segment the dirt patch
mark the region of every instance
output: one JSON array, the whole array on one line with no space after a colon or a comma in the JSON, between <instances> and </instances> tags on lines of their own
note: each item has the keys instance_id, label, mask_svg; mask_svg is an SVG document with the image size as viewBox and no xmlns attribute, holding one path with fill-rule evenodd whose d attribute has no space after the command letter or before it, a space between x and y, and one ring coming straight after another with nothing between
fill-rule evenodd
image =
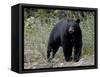
<instances>
[{"instance_id":1,"label":"dirt patch","mask_svg":"<svg viewBox=\"0 0 100 77\"><path fill-rule=\"evenodd\" d=\"M92 56L85 56L82 58L81 58L79 62L73 62L75 61L68 62L62 61L64 62L58 62L57 60L53 59L51 63L48 63L48 62L44 64L32 63L34 64L30 63L32 64L27 64L25 65L25 69L32 69L45 68L51 68L60 67L64 67L77 66L83 66L94 65L94 55L90 55Z\"/></svg>"}]
</instances>

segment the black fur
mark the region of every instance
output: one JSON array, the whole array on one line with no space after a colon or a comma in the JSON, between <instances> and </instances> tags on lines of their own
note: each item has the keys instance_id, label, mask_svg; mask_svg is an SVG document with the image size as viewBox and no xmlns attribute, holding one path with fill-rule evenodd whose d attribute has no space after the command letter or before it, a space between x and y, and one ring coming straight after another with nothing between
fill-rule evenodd
<instances>
[{"instance_id":1,"label":"black fur","mask_svg":"<svg viewBox=\"0 0 100 77\"><path fill-rule=\"evenodd\" d=\"M52 57L53 59L59 47L62 46L64 55L66 61L70 61L72 58L72 50L74 47L74 60L75 62L79 61L81 53L82 45L82 34L79 23L80 23L80 19L75 20L77 21L73 20L62 20L56 24L52 31L51 32L48 43L47 53L47 57L49 61L50 60L51 54L52 51Z\"/></svg>"}]
</instances>

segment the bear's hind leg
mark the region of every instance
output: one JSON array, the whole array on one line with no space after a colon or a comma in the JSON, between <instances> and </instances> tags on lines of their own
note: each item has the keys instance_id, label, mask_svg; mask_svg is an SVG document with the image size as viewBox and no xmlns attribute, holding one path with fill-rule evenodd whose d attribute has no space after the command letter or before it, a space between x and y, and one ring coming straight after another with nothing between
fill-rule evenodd
<instances>
[{"instance_id":1,"label":"bear's hind leg","mask_svg":"<svg viewBox=\"0 0 100 77\"><path fill-rule=\"evenodd\" d=\"M47 57L49 63L51 60L51 53L53 49L48 49L47 52Z\"/></svg>"},{"instance_id":2,"label":"bear's hind leg","mask_svg":"<svg viewBox=\"0 0 100 77\"><path fill-rule=\"evenodd\" d=\"M49 62L54 58L56 53L58 49L58 47L55 49L51 49L47 51L47 57Z\"/></svg>"}]
</instances>

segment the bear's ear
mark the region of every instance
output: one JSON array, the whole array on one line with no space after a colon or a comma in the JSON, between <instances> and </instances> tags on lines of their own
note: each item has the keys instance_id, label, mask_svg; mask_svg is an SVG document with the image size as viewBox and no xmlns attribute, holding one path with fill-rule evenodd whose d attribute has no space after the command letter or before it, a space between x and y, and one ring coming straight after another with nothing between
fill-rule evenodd
<instances>
[{"instance_id":1,"label":"bear's ear","mask_svg":"<svg viewBox=\"0 0 100 77\"><path fill-rule=\"evenodd\" d=\"M77 19L76 22L79 23L80 23L80 19Z\"/></svg>"}]
</instances>

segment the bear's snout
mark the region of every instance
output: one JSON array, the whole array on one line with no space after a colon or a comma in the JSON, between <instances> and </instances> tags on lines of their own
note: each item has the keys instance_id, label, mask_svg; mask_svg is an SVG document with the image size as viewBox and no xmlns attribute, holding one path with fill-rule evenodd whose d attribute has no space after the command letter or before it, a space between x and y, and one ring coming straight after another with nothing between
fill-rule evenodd
<instances>
[{"instance_id":1,"label":"bear's snout","mask_svg":"<svg viewBox=\"0 0 100 77\"><path fill-rule=\"evenodd\" d=\"M73 28L69 28L69 32L70 34L74 33L74 29Z\"/></svg>"}]
</instances>

